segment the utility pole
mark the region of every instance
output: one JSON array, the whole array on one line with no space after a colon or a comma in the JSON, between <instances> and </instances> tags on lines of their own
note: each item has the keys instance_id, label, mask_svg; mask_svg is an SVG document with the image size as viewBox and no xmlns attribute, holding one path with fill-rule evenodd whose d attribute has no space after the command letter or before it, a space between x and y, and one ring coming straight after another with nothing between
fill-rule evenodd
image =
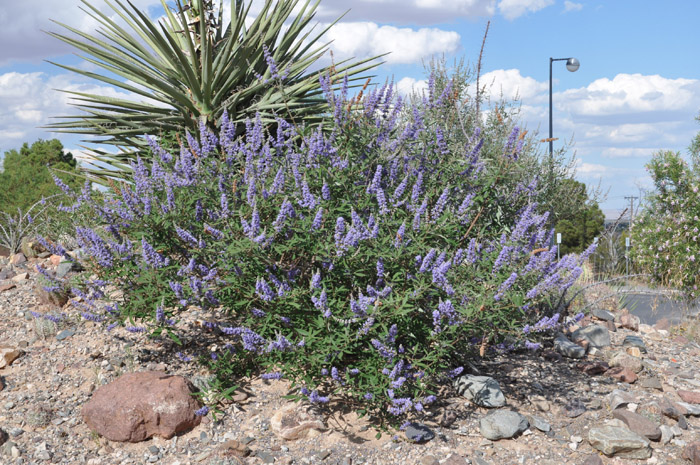
<instances>
[{"instance_id":1,"label":"utility pole","mask_svg":"<svg viewBox=\"0 0 700 465\"><path fill-rule=\"evenodd\" d=\"M634 201L640 197L634 196L626 196L623 198L630 201L630 219L629 228L631 228L633 220L634 212Z\"/></svg>"}]
</instances>

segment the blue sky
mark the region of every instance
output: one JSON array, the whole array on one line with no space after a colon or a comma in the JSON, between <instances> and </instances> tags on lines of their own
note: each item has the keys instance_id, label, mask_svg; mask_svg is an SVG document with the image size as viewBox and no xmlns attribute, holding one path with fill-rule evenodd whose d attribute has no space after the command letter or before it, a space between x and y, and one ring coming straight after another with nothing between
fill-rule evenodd
<instances>
[{"instance_id":1,"label":"blue sky","mask_svg":"<svg viewBox=\"0 0 700 465\"><path fill-rule=\"evenodd\" d=\"M445 55L448 63L463 56L470 63L476 62L486 22L492 21L483 58L482 81L491 95L520 96L523 127L547 137L549 57L577 57L582 67L575 74L567 71L563 62L554 63L554 135L562 141L573 139L569 154L576 156L577 179L610 192L601 205L609 216L628 205L623 196L640 194L640 189L651 187L644 166L655 150L668 149L684 152L700 126L694 119L700 112L700 61L697 54L700 32L695 23L700 14L700 3L677 0L664 2L641 0L364 0L356 1L322 0L317 19L324 25L350 7L350 11L329 34L336 57L364 57L392 51L378 71L378 82L393 76L402 91L419 90L426 84L422 63L434 55ZM78 138L49 133L37 127L47 124L52 116L73 114L66 95L53 89L72 89L115 96L115 90L55 68L42 60L82 65L66 46L39 31L46 30L61 31L49 17L91 33L96 25L78 8L80 0L26 0L22 2L5 2L1 8L0 55L0 116L0 153L40 138L59 137L67 148L78 154ZM161 14L160 0L133 0L155 18ZM91 0L94 5L108 12L102 0ZM260 0L254 0L253 13Z\"/></svg>"}]
</instances>

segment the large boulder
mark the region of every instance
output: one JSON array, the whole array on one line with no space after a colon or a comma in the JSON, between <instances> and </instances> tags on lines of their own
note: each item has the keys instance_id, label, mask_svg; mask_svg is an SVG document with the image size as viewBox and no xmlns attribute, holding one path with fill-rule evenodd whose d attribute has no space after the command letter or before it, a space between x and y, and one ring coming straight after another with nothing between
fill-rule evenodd
<instances>
[{"instance_id":1,"label":"large boulder","mask_svg":"<svg viewBox=\"0 0 700 465\"><path fill-rule=\"evenodd\" d=\"M162 372L145 372L127 373L114 381L97 389L90 400L83 408L83 420L93 430L111 441L130 442L139 442L157 436L168 439L179 433L186 431L198 425L201 419L194 412L201 407L191 393L196 389L188 380L180 376L168 375Z\"/></svg>"}]
</instances>

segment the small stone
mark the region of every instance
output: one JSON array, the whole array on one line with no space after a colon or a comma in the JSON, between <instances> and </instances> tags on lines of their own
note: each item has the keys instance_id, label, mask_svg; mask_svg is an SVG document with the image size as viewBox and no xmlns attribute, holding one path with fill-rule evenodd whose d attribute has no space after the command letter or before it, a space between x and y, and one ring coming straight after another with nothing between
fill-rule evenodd
<instances>
[{"instance_id":1,"label":"small stone","mask_svg":"<svg viewBox=\"0 0 700 465\"><path fill-rule=\"evenodd\" d=\"M320 460L324 460L329 457L332 453L330 450L324 450L317 452L316 455Z\"/></svg>"},{"instance_id":2,"label":"small stone","mask_svg":"<svg viewBox=\"0 0 700 465\"><path fill-rule=\"evenodd\" d=\"M1 446L7 442L9 438L9 437L8 433L1 429L0 430L0 446Z\"/></svg>"},{"instance_id":3,"label":"small stone","mask_svg":"<svg viewBox=\"0 0 700 465\"><path fill-rule=\"evenodd\" d=\"M505 405L506 400L498 382L494 379L490 377L484 376L465 375L456 379L453 384L458 393L479 406L493 408L500 407Z\"/></svg>"},{"instance_id":4,"label":"small stone","mask_svg":"<svg viewBox=\"0 0 700 465\"><path fill-rule=\"evenodd\" d=\"M696 441L689 444L684 448L683 453L683 458L684 458L692 462L693 465L700 465L700 441Z\"/></svg>"},{"instance_id":5,"label":"small stone","mask_svg":"<svg viewBox=\"0 0 700 465\"><path fill-rule=\"evenodd\" d=\"M670 427L666 425L660 425L659 428L662 434L661 437L660 441L662 444L666 444L670 442L671 438L672 440L674 436L674 434L672 431L671 427Z\"/></svg>"},{"instance_id":6,"label":"small stone","mask_svg":"<svg viewBox=\"0 0 700 465\"><path fill-rule=\"evenodd\" d=\"M686 415L696 416L700 416L700 405L692 404L680 401L673 404L680 408L681 414Z\"/></svg>"},{"instance_id":7,"label":"small stone","mask_svg":"<svg viewBox=\"0 0 700 465\"><path fill-rule=\"evenodd\" d=\"M10 258L9 263L12 265L19 265L24 263L27 262L27 259L23 253L19 252L18 253L11 255Z\"/></svg>"},{"instance_id":8,"label":"small stone","mask_svg":"<svg viewBox=\"0 0 700 465\"><path fill-rule=\"evenodd\" d=\"M627 335L623 341L622 346L625 347L635 347L641 350L641 352L646 353L647 349L643 339L639 336L633 335Z\"/></svg>"},{"instance_id":9,"label":"small stone","mask_svg":"<svg viewBox=\"0 0 700 465\"><path fill-rule=\"evenodd\" d=\"M508 410L497 410L488 414L480 419L480 431L483 436L490 440L509 439L522 432L528 428L529 424L526 418L522 415L516 412Z\"/></svg>"},{"instance_id":10,"label":"small stone","mask_svg":"<svg viewBox=\"0 0 700 465\"><path fill-rule=\"evenodd\" d=\"M667 318L661 318L655 323L653 327L658 331L659 330L669 330L671 326L671 321Z\"/></svg>"},{"instance_id":11,"label":"small stone","mask_svg":"<svg viewBox=\"0 0 700 465\"><path fill-rule=\"evenodd\" d=\"M591 311L591 315L600 320L607 321L613 321L615 317L611 312L601 309L594 309Z\"/></svg>"},{"instance_id":12,"label":"small stone","mask_svg":"<svg viewBox=\"0 0 700 465\"><path fill-rule=\"evenodd\" d=\"M619 367L614 367L605 372L605 375L615 379L619 381L631 384L635 382L638 378L636 374L630 369L626 367L621 367L617 366Z\"/></svg>"},{"instance_id":13,"label":"small stone","mask_svg":"<svg viewBox=\"0 0 700 465\"><path fill-rule=\"evenodd\" d=\"M582 465L603 465L603 462L599 455L595 454L596 455L588 455L584 461Z\"/></svg>"},{"instance_id":14,"label":"small stone","mask_svg":"<svg viewBox=\"0 0 700 465\"><path fill-rule=\"evenodd\" d=\"M610 368L606 362L598 360L594 360L592 361L588 361L582 362L576 365L577 369L581 370L581 371L590 376L600 375L605 372Z\"/></svg>"},{"instance_id":15,"label":"small stone","mask_svg":"<svg viewBox=\"0 0 700 465\"><path fill-rule=\"evenodd\" d=\"M527 415L526 417L531 427L533 427L545 433L551 430L551 425L546 421L540 417L533 415Z\"/></svg>"},{"instance_id":16,"label":"small stone","mask_svg":"<svg viewBox=\"0 0 700 465\"><path fill-rule=\"evenodd\" d=\"M571 342L563 333L559 333L554 341L554 348L562 355L569 358L583 358L586 353L586 349L577 344Z\"/></svg>"},{"instance_id":17,"label":"small stone","mask_svg":"<svg viewBox=\"0 0 700 465\"><path fill-rule=\"evenodd\" d=\"M609 361L610 367L623 367L628 368L635 373L642 372L643 366L641 359L620 351L613 354Z\"/></svg>"},{"instance_id":18,"label":"small stone","mask_svg":"<svg viewBox=\"0 0 700 465\"><path fill-rule=\"evenodd\" d=\"M67 329L60 332L56 335L56 340L61 341L66 339L76 334L75 330L69 329Z\"/></svg>"},{"instance_id":19,"label":"small stone","mask_svg":"<svg viewBox=\"0 0 700 465\"><path fill-rule=\"evenodd\" d=\"M429 441L433 439L436 435L428 427L422 424L413 422L406 426L405 433L406 437L411 441L417 443L424 443Z\"/></svg>"},{"instance_id":20,"label":"small stone","mask_svg":"<svg viewBox=\"0 0 700 465\"><path fill-rule=\"evenodd\" d=\"M641 351L639 348L635 347L627 347L625 350L627 354L628 354L635 357L641 357L642 352Z\"/></svg>"},{"instance_id":21,"label":"small stone","mask_svg":"<svg viewBox=\"0 0 700 465\"><path fill-rule=\"evenodd\" d=\"M29 279L29 274L26 272L21 272L14 276L11 280L12 281L16 283L19 283Z\"/></svg>"},{"instance_id":22,"label":"small stone","mask_svg":"<svg viewBox=\"0 0 700 465\"><path fill-rule=\"evenodd\" d=\"M270 425L273 432L282 439L289 440L295 440L305 437L310 434L317 434L319 430L326 429L322 421L311 414L310 412L295 404L289 404L278 411L270 420Z\"/></svg>"},{"instance_id":23,"label":"small stone","mask_svg":"<svg viewBox=\"0 0 700 465\"><path fill-rule=\"evenodd\" d=\"M10 365L21 355L21 351L19 349L9 346L4 345L0 345L0 369Z\"/></svg>"},{"instance_id":24,"label":"small stone","mask_svg":"<svg viewBox=\"0 0 700 465\"><path fill-rule=\"evenodd\" d=\"M685 416L681 415L678 419L677 426L683 430L687 430L688 428L688 424L686 419Z\"/></svg>"},{"instance_id":25,"label":"small stone","mask_svg":"<svg viewBox=\"0 0 700 465\"><path fill-rule=\"evenodd\" d=\"M687 413L687 410L680 406L676 403L669 400L665 397L660 398L656 404L659 408L661 414L663 415L677 420L683 414Z\"/></svg>"},{"instance_id":26,"label":"small stone","mask_svg":"<svg viewBox=\"0 0 700 465\"><path fill-rule=\"evenodd\" d=\"M151 446L149 446L148 449L151 454L156 455L160 453L160 449L157 446L153 445Z\"/></svg>"},{"instance_id":27,"label":"small stone","mask_svg":"<svg viewBox=\"0 0 700 465\"><path fill-rule=\"evenodd\" d=\"M275 457L271 454L269 452L263 451L257 451L255 456L262 460L263 463L268 463L268 464L276 462L275 461Z\"/></svg>"},{"instance_id":28,"label":"small stone","mask_svg":"<svg viewBox=\"0 0 700 465\"><path fill-rule=\"evenodd\" d=\"M251 453L251 449L247 447L244 443L236 440L229 440L219 445L218 449L226 455L234 455L238 457L246 457Z\"/></svg>"},{"instance_id":29,"label":"small stone","mask_svg":"<svg viewBox=\"0 0 700 465\"><path fill-rule=\"evenodd\" d=\"M618 409L613 411L613 417L622 421L634 432L647 438L653 441L658 441L661 437L661 432L659 428L655 423L641 415L629 411L624 409Z\"/></svg>"},{"instance_id":30,"label":"small stone","mask_svg":"<svg viewBox=\"0 0 700 465\"><path fill-rule=\"evenodd\" d=\"M237 391L232 395L232 400L237 403L240 403L248 399L248 395L246 392L242 391Z\"/></svg>"},{"instance_id":31,"label":"small stone","mask_svg":"<svg viewBox=\"0 0 700 465\"><path fill-rule=\"evenodd\" d=\"M589 442L591 446L609 456L615 456L632 459L648 459L651 455L650 441L625 427L621 427L606 425L605 426L592 428L589 432Z\"/></svg>"},{"instance_id":32,"label":"small stone","mask_svg":"<svg viewBox=\"0 0 700 465\"><path fill-rule=\"evenodd\" d=\"M637 402L636 397L632 394L626 391L619 389L614 389L608 396L608 402L612 411L620 407L623 407L628 404Z\"/></svg>"},{"instance_id":33,"label":"small stone","mask_svg":"<svg viewBox=\"0 0 700 465\"><path fill-rule=\"evenodd\" d=\"M634 331L638 331L640 323L640 319L636 316L629 313L620 315L620 325L624 328L629 329Z\"/></svg>"},{"instance_id":34,"label":"small stone","mask_svg":"<svg viewBox=\"0 0 700 465\"><path fill-rule=\"evenodd\" d=\"M586 341L592 347L601 348L610 346L610 334L607 328L593 324L577 330L572 333L571 338L573 342L579 343L582 341Z\"/></svg>"},{"instance_id":35,"label":"small stone","mask_svg":"<svg viewBox=\"0 0 700 465\"><path fill-rule=\"evenodd\" d=\"M550 404L548 400L542 396L537 395L529 398L530 403L541 412L548 412L551 408Z\"/></svg>"},{"instance_id":36,"label":"small stone","mask_svg":"<svg viewBox=\"0 0 700 465\"><path fill-rule=\"evenodd\" d=\"M652 378L647 378L641 379L639 383L638 384L642 387L648 389L654 389L662 391L663 387L661 382L659 378L655 377L650 377Z\"/></svg>"},{"instance_id":37,"label":"small stone","mask_svg":"<svg viewBox=\"0 0 700 465\"><path fill-rule=\"evenodd\" d=\"M700 392L698 391L677 390L677 393L681 399L685 402L692 404L700 404Z\"/></svg>"}]
</instances>

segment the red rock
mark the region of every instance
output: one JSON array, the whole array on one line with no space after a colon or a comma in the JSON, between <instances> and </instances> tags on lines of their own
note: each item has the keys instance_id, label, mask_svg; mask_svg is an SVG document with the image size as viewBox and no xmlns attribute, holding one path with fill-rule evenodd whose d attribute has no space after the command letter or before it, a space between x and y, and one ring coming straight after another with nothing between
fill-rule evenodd
<instances>
[{"instance_id":1,"label":"red rock","mask_svg":"<svg viewBox=\"0 0 700 465\"><path fill-rule=\"evenodd\" d=\"M49 258L50 263L55 267L57 267L60 263L62 259L62 257L58 255L51 255Z\"/></svg>"},{"instance_id":2,"label":"red rock","mask_svg":"<svg viewBox=\"0 0 700 465\"><path fill-rule=\"evenodd\" d=\"M61 289L55 290L50 292L46 290L41 282L37 282L34 288L34 292L38 299L40 303L46 305L55 306L61 308L66 305L69 299L69 295Z\"/></svg>"},{"instance_id":3,"label":"red rock","mask_svg":"<svg viewBox=\"0 0 700 465\"><path fill-rule=\"evenodd\" d=\"M671 341L678 344L684 345L689 343L689 340L685 337L681 335L678 335Z\"/></svg>"},{"instance_id":4,"label":"red rock","mask_svg":"<svg viewBox=\"0 0 700 465\"><path fill-rule=\"evenodd\" d=\"M695 404L700 404L700 392L696 391L677 390L677 394L680 396L683 401L688 403Z\"/></svg>"},{"instance_id":5,"label":"red rock","mask_svg":"<svg viewBox=\"0 0 700 465\"><path fill-rule=\"evenodd\" d=\"M587 375L592 376L599 375L606 372L610 368L607 362L596 360L594 361L583 362L576 365L576 367Z\"/></svg>"},{"instance_id":6,"label":"red rock","mask_svg":"<svg viewBox=\"0 0 700 465\"><path fill-rule=\"evenodd\" d=\"M614 367L605 372L605 375L613 378L623 382L632 384L638 379L637 375L631 369L624 367Z\"/></svg>"},{"instance_id":7,"label":"red rock","mask_svg":"<svg viewBox=\"0 0 700 465\"><path fill-rule=\"evenodd\" d=\"M7 283L9 284L0 285L0 292L2 292L10 290L16 288L16 284L14 283Z\"/></svg>"},{"instance_id":8,"label":"red rock","mask_svg":"<svg viewBox=\"0 0 700 465\"><path fill-rule=\"evenodd\" d=\"M620 316L620 323L622 327L635 331L639 330L640 319L637 316L627 313Z\"/></svg>"},{"instance_id":9,"label":"red rock","mask_svg":"<svg viewBox=\"0 0 700 465\"><path fill-rule=\"evenodd\" d=\"M622 421L634 432L651 440L658 441L661 437L661 431L655 423L641 415L625 409L617 409L613 411L613 417Z\"/></svg>"},{"instance_id":10,"label":"red rock","mask_svg":"<svg viewBox=\"0 0 700 465\"><path fill-rule=\"evenodd\" d=\"M181 376L168 375L162 372L145 372L127 373L114 381L97 389L90 400L83 408L83 419L90 429L110 440L124 442L139 442L155 436L159 436L168 439L179 433L189 430L200 423L201 418L194 413L201 406L191 394L195 390L190 382Z\"/></svg>"},{"instance_id":11,"label":"red rock","mask_svg":"<svg viewBox=\"0 0 700 465\"><path fill-rule=\"evenodd\" d=\"M685 448L683 452L683 458L684 458L692 462L693 465L700 465L700 441L695 441L695 442L688 444Z\"/></svg>"}]
</instances>

